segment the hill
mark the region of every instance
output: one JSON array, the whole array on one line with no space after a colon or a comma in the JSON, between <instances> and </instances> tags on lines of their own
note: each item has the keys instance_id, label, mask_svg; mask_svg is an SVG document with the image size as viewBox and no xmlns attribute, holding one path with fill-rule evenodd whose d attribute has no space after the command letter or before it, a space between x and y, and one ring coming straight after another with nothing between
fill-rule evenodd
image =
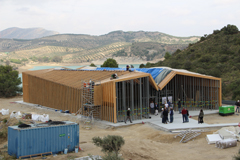
<instances>
[{"instance_id":1,"label":"hill","mask_svg":"<svg viewBox=\"0 0 240 160\"><path fill-rule=\"evenodd\" d=\"M198 41L200 37L195 36L191 37L176 37L162 33L158 32L143 32L145 31L131 32L115 31L104 35L96 36L87 35L81 34L61 34L35 39L30 40L16 39L0 39L0 51L2 55L3 60L9 59L28 60L23 63L27 63L31 60L36 60L44 58L50 60L55 56L59 56L62 58L62 62L71 63L81 62L88 61L96 60L114 55L119 56L118 51L123 52L123 51L128 53L128 56L135 56L150 60L156 58L162 58L165 52L173 52L177 49L182 49L186 47L189 43L193 43Z\"/></svg>"},{"instance_id":2,"label":"hill","mask_svg":"<svg viewBox=\"0 0 240 160\"><path fill-rule=\"evenodd\" d=\"M171 55L169 53L164 61L160 61L154 64L148 64L144 67L163 66L168 66L172 68L184 69L195 72L222 78L223 94L223 99L230 99L235 100L240 99L240 33L237 27L233 25L228 25L219 30L214 30L212 34L208 35L204 35L199 41L193 44L189 44L187 48L183 50L178 50Z\"/></svg>"},{"instance_id":3,"label":"hill","mask_svg":"<svg viewBox=\"0 0 240 160\"><path fill-rule=\"evenodd\" d=\"M42 28L30 28L22 29L24 28L11 27L13 28L8 28L2 31L0 31L0 38L17 39L31 39L40 38L52 35L59 34L58 32L53 31L49 31Z\"/></svg>"}]
</instances>

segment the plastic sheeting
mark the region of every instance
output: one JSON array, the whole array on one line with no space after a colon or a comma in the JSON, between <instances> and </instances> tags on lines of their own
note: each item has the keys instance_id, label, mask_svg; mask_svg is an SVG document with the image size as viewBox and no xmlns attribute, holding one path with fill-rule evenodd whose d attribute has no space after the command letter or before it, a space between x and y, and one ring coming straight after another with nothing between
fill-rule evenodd
<instances>
[{"instance_id":1,"label":"plastic sheeting","mask_svg":"<svg viewBox=\"0 0 240 160\"><path fill-rule=\"evenodd\" d=\"M10 118L22 118L22 115L20 111L16 112L17 111L13 111L10 116Z\"/></svg>"},{"instance_id":2,"label":"plastic sheeting","mask_svg":"<svg viewBox=\"0 0 240 160\"><path fill-rule=\"evenodd\" d=\"M151 75L155 81L157 85L169 74L172 70L169 68L130 68L131 71L134 71L147 73L151 74ZM92 68L92 69L93 70L104 71L126 71L126 68L114 68L106 67L102 67L100 68ZM86 69L87 70L92 70L91 69ZM84 67L83 71L84 69L85 71L85 69Z\"/></svg>"},{"instance_id":3,"label":"plastic sheeting","mask_svg":"<svg viewBox=\"0 0 240 160\"><path fill-rule=\"evenodd\" d=\"M1 111L0 109L0 113L3 115L9 115L9 109L5 110L6 109L2 109Z\"/></svg>"},{"instance_id":4,"label":"plastic sheeting","mask_svg":"<svg viewBox=\"0 0 240 160\"><path fill-rule=\"evenodd\" d=\"M215 133L218 133L222 139L229 139L229 138L233 139L237 139L237 136L235 127L224 127L222 128Z\"/></svg>"},{"instance_id":5,"label":"plastic sheeting","mask_svg":"<svg viewBox=\"0 0 240 160\"><path fill-rule=\"evenodd\" d=\"M36 121L40 121L44 122L49 121L49 115L47 114L40 115L36 114L32 114L32 120Z\"/></svg>"}]
</instances>

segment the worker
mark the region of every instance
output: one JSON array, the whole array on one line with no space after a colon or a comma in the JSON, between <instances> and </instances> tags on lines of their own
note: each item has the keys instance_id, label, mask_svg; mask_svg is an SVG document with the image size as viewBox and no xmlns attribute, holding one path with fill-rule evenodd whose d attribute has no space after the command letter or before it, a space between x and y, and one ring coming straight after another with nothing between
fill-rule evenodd
<instances>
[{"instance_id":1,"label":"worker","mask_svg":"<svg viewBox=\"0 0 240 160\"><path fill-rule=\"evenodd\" d=\"M129 65L126 66L126 71L129 71Z\"/></svg>"},{"instance_id":2,"label":"worker","mask_svg":"<svg viewBox=\"0 0 240 160\"><path fill-rule=\"evenodd\" d=\"M151 101L150 106L150 110L151 114L154 114L155 110L154 112L154 105L153 101Z\"/></svg>"},{"instance_id":3,"label":"worker","mask_svg":"<svg viewBox=\"0 0 240 160\"><path fill-rule=\"evenodd\" d=\"M240 103L239 100L235 103L236 107L236 112L240 113L239 112Z\"/></svg>"},{"instance_id":4,"label":"worker","mask_svg":"<svg viewBox=\"0 0 240 160\"><path fill-rule=\"evenodd\" d=\"M202 109L201 108L198 118L198 123L202 123L200 124L204 123L203 120L204 114Z\"/></svg>"},{"instance_id":5,"label":"worker","mask_svg":"<svg viewBox=\"0 0 240 160\"><path fill-rule=\"evenodd\" d=\"M130 115L130 108L128 108L127 113L127 119L126 117L125 123L125 125L128 119L130 120L130 123L132 123Z\"/></svg>"}]
</instances>

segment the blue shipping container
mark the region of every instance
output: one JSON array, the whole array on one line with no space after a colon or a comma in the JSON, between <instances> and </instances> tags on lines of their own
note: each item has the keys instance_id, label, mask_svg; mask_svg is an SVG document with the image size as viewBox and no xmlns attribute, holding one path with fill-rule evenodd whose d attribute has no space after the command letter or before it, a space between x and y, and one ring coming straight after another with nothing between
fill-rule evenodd
<instances>
[{"instance_id":1,"label":"blue shipping container","mask_svg":"<svg viewBox=\"0 0 240 160\"><path fill-rule=\"evenodd\" d=\"M68 149L68 151L73 151L75 150L75 146L79 146L79 125L76 123L68 121L63 121L67 124L53 125L49 125L51 126L45 125L37 126L31 125L31 127L25 128L20 128L17 126L9 126L8 129L8 154L14 156L18 158L21 156L25 156L29 155L42 153L51 152L54 154L59 153L60 151L64 152L64 149Z\"/></svg>"}]
</instances>

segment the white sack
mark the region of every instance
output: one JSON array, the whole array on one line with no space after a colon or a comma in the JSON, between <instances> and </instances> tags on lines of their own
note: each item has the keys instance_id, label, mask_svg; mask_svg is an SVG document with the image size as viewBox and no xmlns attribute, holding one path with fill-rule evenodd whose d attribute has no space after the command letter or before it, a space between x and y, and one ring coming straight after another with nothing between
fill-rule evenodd
<instances>
[{"instance_id":1,"label":"white sack","mask_svg":"<svg viewBox=\"0 0 240 160\"><path fill-rule=\"evenodd\" d=\"M39 116L41 115L36 114L32 114L32 120L37 121L39 121Z\"/></svg>"},{"instance_id":2,"label":"white sack","mask_svg":"<svg viewBox=\"0 0 240 160\"><path fill-rule=\"evenodd\" d=\"M0 109L0 113L2 113L2 115L9 115L9 109L5 110L6 109L2 109L1 111Z\"/></svg>"},{"instance_id":3,"label":"white sack","mask_svg":"<svg viewBox=\"0 0 240 160\"><path fill-rule=\"evenodd\" d=\"M16 112L17 111L13 111L10 116L10 118L22 118L22 115L20 111Z\"/></svg>"},{"instance_id":4,"label":"white sack","mask_svg":"<svg viewBox=\"0 0 240 160\"><path fill-rule=\"evenodd\" d=\"M49 115L48 114L44 114L39 116L39 121L40 121L44 122L49 121Z\"/></svg>"}]
</instances>

